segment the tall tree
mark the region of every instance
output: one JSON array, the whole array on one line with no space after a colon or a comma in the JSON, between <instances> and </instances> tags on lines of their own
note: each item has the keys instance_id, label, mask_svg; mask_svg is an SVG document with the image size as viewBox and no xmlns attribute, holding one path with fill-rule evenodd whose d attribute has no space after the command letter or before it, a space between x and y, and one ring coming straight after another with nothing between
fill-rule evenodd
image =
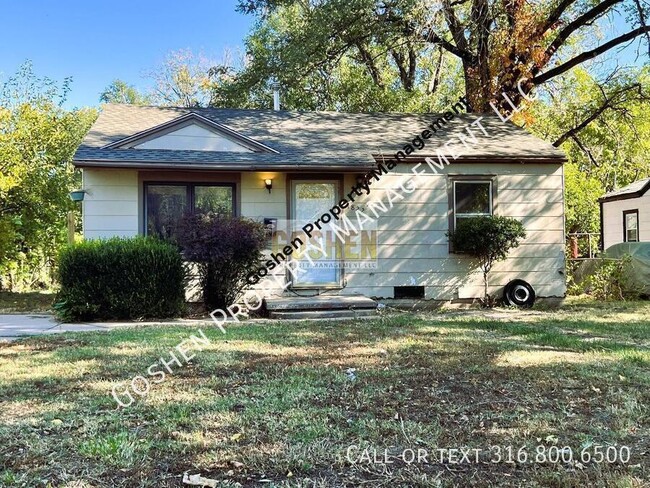
<instances>
[{"instance_id":1,"label":"tall tree","mask_svg":"<svg viewBox=\"0 0 650 488\"><path fill-rule=\"evenodd\" d=\"M396 81L407 92L415 89L424 76L433 76L420 69L424 60L436 59L440 50L460 62L465 92L476 111L488 112L492 101L504 110L510 110L510 104L501 96L504 92L516 106L522 101L522 95L585 62L637 38L649 42L650 28L646 24L650 8L644 0L542 0L538 2L526 2L522 0L443 0L439 3L422 0L240 0L240 10L258 16L257 34L249 39L248 47L253 55L252 65L239 79L248 88L265 82L269 75L302 79L320 69L326 70L346 55L358 62L378 88L394 81L382 77L382 64L389 64L398 74ZM592 46L582 40L596 38L602 20L607 16L618 16L625 29ZM254 59L265 50L256 43L268 30L274 34L266 56ZM277 19L285 16L292 17L291 25L282 25Z\"/></svg>"},{"instance_id":2,"label":"tall tree","mask_svg":"<svg viewBox=\"0 0 650 488\"><path fill-rule=\"evenodd\" d=\"M147 95L141 93L133 86L119 79L115 79L104 90L100 95L100 102L107 103L117 103L135 105L145 105L151 102L150 97Z\"/></svg>"},{"instance_id":3,"label":"tall tree","mask_svg":"<svg viewBox=\"0 0 650 488\"><path fill-rule=\"evenodd\" d=\"M528 124L533 132L563 149L570 161L565 170L567 209L567 230L574 232L597 232L599 224L599 210L597 200L602 194L650 175L650 161L647 156L650 151L650 85L650 67L620 71L604 80L599 81L582 69L575 70L569 75L546 85L542 97L519 117L518 122Z\"/></svg>"},{"instance_id":4,"label":"tall tree","mask_svg":"<svg viewBox=\"0 0 650 488\"><path fill-rule=\"evenodd\" d=\"M276 78L281 86L283 107L291 109L358 111L430 111L443 108L445 100L454 100L463 80L457 74L460 63L439 48L414 44L407 46L390 48L389 43L399 41L387 31L380 33L381 26L368 15L355 19L356 11L346 6L312 9L299 2L287 2L287 4L262 17L247 39L247 63L243 70L231 70L231 76L215 87L212 104L220 106L244 106L256 108L269 107L271 99L271 78ZM334 39L331 30L346 25L353 25L343 40ZM377 30L374 38L352 40L361 29Z\"/></svg>"},{"instance_id":5,"label":"tall tree","mask_svg":"<svg viewBox=\"0 0 650 488\"><path fill-rule=\"evenodd\" d=\"M16 74L0 85L0 284L14 288L28 287L48 278L44 272L53 261L58 246L65 242L66 212L75 209L67 194L81 182L71 163L73 153L96 116L96 111L87 109L68 111L61 108L71 85L69 78L60 86L48 78L39 78L34 74L31 63L25 63Z\"/></svg>"},{"instance_id":6,"label":"tall tree","mask_svg":"<svg viewBox=\"0 0 650 488\"><path fill-rule=\"evenodd\" d=\"M195 54L189 50L178 50L168 54L160 66L148 73L148 77L154 81L154 88L151 98L156 105L165 105L189 107L206 106L210 102L213 78L215 74L214 63L201 54Z\"/></svg>"}]
</instances>

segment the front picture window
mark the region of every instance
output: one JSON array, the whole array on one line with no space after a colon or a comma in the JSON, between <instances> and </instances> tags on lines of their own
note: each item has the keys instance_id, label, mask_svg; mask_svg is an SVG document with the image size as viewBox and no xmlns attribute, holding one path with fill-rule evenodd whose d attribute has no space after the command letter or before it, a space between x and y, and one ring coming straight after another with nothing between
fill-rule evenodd
<instances>
[{"instance_id":1,"label":"front picture window","mask_svg":"<svg viewBox=\"0 0 650 488\"><path fill-rule=\"evenodd\" d=\"M176 235L178 225L185 214L189 211L195 213L216 213L226 215L234 215L234 185L227 184L165 184L154 183L145 185L145 234L154 235L164 239L169 239L173 240Z\"/></svg>"},{"instance_id":2,"label":"front picture window","mask_svg":"<svg viewBox=\"0 0 650 488\"><path fill-rule=\"evenodd\" d=\"M188 199L187 190L186 186L158 185L148 185L146 188L146 231L147 235L155 235L164 239L170 239L176 234L176 226L186 211Z\"/></svg>"}]
</instances>

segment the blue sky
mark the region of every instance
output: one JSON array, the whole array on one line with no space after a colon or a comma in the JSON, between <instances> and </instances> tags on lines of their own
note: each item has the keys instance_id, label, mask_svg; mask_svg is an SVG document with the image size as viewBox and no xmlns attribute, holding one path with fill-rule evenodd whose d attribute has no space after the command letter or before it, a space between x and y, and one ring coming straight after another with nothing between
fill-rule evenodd
<instances>
[{"instance_id":1,"label":"blue sky","mask_svg":"<svg viewBox=\"0 0 650 488\"><path fill-rule=\"evenodd\" d=\"M237 0L187 0L181 2L142 0L58 0L0 0L3 23L0 32L0 81L13 74L24 61L32 60L36 74L60 81L70 75L73 79L72 89L66 106L70 108L77 106L98 105L100 92L116 77L145 90L151 82L143 75L160 64L169 52L186 48L214 60L220 60L226 47L235 50L243 47L243 40L255 19L251 16L245 16L235 11ZM635 61L638 40L623 49L615 49L608 56L597 58L602 61L643 64L647 57ZM616 16L606 30L608 39L628 30L620 16Z\"/></svg>"},{"instance_id":2,"label":"blue sky","mask_svg":"<svg viewBox=\"0 0 650 488\"><path fill-rule=\"evenodd\" d=\"M196 53L202 52L211 59L220 59L226 47L233 49L243 47L243 40L254 20L252 16L245 16L235 11L237 0L188 0L181 2L141 0L113 0L109 1L91 0L0 0L3 27L0 31L0 81L11 75L28 59L33 60L35 73L61 82L67 75L74 78L67 106L98 105L100 92L116 77L142 88L147 87L149 82L143 76L145 71L159 65L169 51L189 48Z\"/></svg>"}]
</instances>

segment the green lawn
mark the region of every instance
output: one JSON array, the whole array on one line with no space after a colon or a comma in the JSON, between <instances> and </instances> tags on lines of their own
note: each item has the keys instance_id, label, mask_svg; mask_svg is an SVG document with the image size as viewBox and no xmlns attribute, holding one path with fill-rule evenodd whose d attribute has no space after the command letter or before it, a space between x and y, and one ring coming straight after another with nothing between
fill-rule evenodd
<instances>
[{"instance_id":1,"label":"green lawn","mask_svg":"<svg viewBox=\"0 0 650 488\"><path fill-rule=\"evenodd\" d=\"M218 486L320 487L359 486L420 486L633 487L650 486L650 303L595 304L575 302L561 311L400 314L369 321L230 326L225 336L213 327L204 330L212 342L188 365L179 368L130 407L118 409L110 393L113 384L146 373L148 367L196 330L182 327L138 328L100 333L69 334L9 343L0 347L1 486L130 487L139 486L162 487L181 486L184 471L220 481ZM543 462L566 445L578 459L583 451L597 458L599 450L631 451L629 462ZM448 463L434 458L437 448L479 449L479 462ZM533 461L540 445L540 462L505 463L508 445ZM364 447L375 449L380 462L387 448L390 464L370 462L360 455ZM428 453L427 459L409 464L399 457L407 449ZM489 446L501 446L502 462L495 462L497 451ZM355 367L355 379L345 372Z\"/></svg>"}]
</instances>

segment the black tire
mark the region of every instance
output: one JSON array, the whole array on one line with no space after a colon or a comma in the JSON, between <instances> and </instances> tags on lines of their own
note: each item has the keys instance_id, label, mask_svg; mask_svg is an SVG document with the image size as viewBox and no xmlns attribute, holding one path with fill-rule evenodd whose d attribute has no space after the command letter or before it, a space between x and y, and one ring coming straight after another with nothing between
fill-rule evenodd
<instances>
[{"instance_id":1,"label":"black tire","mask_svg":"<svg viewBox=\"0 0 650 488\"><path fill-rule=\"evenodd\" d=\"M522 308L529 308L533 306L536 296L534 289L530 284L523 280L517 279L510 282L505 286L504 293L504 301L506 305Z\"/></svg>"}]
</instances>

